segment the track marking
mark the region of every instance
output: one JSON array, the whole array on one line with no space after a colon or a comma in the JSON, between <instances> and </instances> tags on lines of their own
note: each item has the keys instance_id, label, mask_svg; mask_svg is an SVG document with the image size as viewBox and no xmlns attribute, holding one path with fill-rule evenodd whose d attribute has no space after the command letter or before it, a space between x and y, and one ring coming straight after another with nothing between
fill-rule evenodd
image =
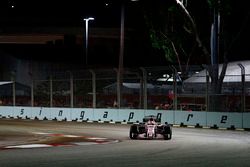
<instances>
[{"instance_id":1,"label":"track marking","mask_svg":"<svg viewBox=\"0 0 250 167\"><path fill-rule=\"evenodd\" d=\"M56 133L51 133L37 132L33 132L33 134L48 136L55 137L59 137L62 141L64 137L65 138L72 138L72 141L64 141L46 144L42 143L32 144L28 144L16 145L1 147L0 149L22 149L39 148L58 147L61 146L79 146L90 145L105 144L119 143L119 140L104 138L98 137L91 137L72 135L68 135ZM75 138L80 138L76 140L83 140L81 141L75 141L74 142Z\"/></svg>"},{"instance_id":2,"label":"track marking","mask_svg":"<svg viewBox=\"0 0 250 167\"><path fill-rule=\"evenodd\" d=\"M93 137L87 137L87 139L94 140L107 140L107 138L103 138Z\"/></svg>"},{"instance_id":3,"label":"track marking","mask_svg":"<svg viewBox=\"0 0 250 167\"><path fill-rule=\"evenodd\" d=\"M50 147L54 147L52 145L44 144L30 144L26 145L21 145L11 146L3 147L7 149L18 148L39 148Z\"/></svg>"}]
</instances>

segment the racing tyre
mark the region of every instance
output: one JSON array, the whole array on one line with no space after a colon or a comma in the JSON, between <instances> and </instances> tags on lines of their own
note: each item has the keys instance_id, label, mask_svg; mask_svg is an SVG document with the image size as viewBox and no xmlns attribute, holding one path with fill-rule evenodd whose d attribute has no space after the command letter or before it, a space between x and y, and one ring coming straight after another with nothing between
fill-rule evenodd
<instances>
[{"instance_id":1,"label":"racing tyre","mask_svg":"<svg viewBox=\"0 0 250 167\"><path fill-rule=\"evenodd\" d=\"M172 137L172 131L170 127L169 126L165 126L164 129L164 139L166 140L170 140Z\"/></svg>"},{"instance_id":2,"label":"racing tyre","mask_svg":"<svg viewBox=\"0 0 250 167\"><path fill-rule=\"evenodd\" d=\"M172 132L169 133L165 134L164 135L164 139L166 140L170 140L172 137Z\"/></svg>"},{"instance_id":3,"label":"racing tyre","mask_svg":"<svg viewBox=\"0 0 250 167\"><path fill-rule=\"evenodd\" d=\"M138 135L137 128L136 126L131 126L130 129L129 135L130 139L137 139Z\"/></svg>"}]
</instances>

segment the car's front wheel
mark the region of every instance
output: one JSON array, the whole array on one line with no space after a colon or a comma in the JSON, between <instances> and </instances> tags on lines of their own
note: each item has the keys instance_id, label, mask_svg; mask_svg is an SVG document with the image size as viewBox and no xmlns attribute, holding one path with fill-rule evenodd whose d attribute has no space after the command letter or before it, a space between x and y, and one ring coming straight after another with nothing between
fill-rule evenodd
<instances>
[{"instance_id":1,"label":"car's front wheel","mask_svg":"<svg viewBox=\"0 0 250 167\"><path fill-rule=\"evenodd\" d=\"M131 126L129 134L130 139L137 139L138 135L137 131L134 126Z\"/></svg>"},{"instance_id":2,"label":"car's front wheel","mask_svg":"<svg viewBox=\"0 0 250 167\"><path fill-rule=\"evenodd\" d=\"M170 140L172 137L172 130L170 126L165 126L164 129L164 139L166 140Z\"/></svg>"}]
</instances>

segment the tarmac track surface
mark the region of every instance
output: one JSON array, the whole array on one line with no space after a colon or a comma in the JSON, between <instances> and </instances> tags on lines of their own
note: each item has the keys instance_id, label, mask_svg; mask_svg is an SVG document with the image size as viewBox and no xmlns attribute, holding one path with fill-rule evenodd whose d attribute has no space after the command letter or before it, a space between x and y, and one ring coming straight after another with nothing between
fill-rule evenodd
<instances>
[{"instance_id":1,"label":"tarmac track surface","mask_svg":"<svg viewBox=\"0 0 250 167\"><path fill-rule=\"evenodd\" d=\"M168 167L172 166L179 167L187 166L194 167L207 166L211 167L215 166L240 167L250 166L250 132L244 131L219 130L186 128L173 128L173 135L172 140L129 140L128 135L130 125L112 124L85 123L69 122L42 121L22 120L8 120L0 119L0 152L0 167L45 167L50 166L55 167L60 166L100 167L134 167L141 166ZM47 143L51 143L66 144L55 147L20 149L2 149L9 146L37 143ZM83 137L105 138L109 141L120 141L118 142L113 142L89 144L72 145L67 143L77 142L88 143L89 141ZM80 142L73 137L69 140L61 137L61 134L71 136L81 136ZM52 136L49 134L57 134Z\"/></svg>"}]
</instances>

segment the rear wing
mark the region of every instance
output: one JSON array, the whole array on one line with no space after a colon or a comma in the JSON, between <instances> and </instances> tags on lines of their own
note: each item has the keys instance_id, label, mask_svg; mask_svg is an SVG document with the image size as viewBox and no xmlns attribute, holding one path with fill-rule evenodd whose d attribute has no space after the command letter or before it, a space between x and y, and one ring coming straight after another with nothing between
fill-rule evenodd
<instances>
[{"instance_id":1,"label":"rear wing","mask_svg":"<svg viewBox=\"0 0 250 167\"><path fill-rule=\"evenodd\" d=\"M155 122L160 123L161 121L161 119L156 117L157 116L151 115L147 116L146 115L143 119L144 124L145 123L149 121L151 117L152 118L153 118Z\"/></svg>"}]
</instances>

